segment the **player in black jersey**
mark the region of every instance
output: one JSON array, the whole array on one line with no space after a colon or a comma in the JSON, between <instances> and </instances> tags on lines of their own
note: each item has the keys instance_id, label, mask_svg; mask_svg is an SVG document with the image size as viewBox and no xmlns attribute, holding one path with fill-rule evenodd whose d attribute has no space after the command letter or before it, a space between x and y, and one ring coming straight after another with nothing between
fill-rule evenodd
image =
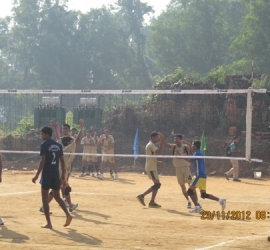
<instances>
[{"instance_id":1,"label":"player in black jersey","mask_svg":"<svg viewBox=\"0 0 270 250\"><path fill-rule=\"evenodd\" d=\"M42 200L44 211L47 223L43 228L47 228L52 229L52 226L50 218L48 197L49 195L49 189L53 189L54 198L62 208L66 215L66 223L63 225L66 227L71 223L72 217L69 213L66 207L64 202L60 196L60 188L62 183L62 186L67 186L66 173L65 162L64 162L62 145L51 139L52 133L52 129L49 127L43 127L41 130L41 137L44 141L41 145L40 150L40 154L41 158L38 170L35 176L31 181L35 184L41 172L41 178L40 182L41 186ZM61 164L61 179L59 172L59 160Z\"/></svg>"}]
</instances>

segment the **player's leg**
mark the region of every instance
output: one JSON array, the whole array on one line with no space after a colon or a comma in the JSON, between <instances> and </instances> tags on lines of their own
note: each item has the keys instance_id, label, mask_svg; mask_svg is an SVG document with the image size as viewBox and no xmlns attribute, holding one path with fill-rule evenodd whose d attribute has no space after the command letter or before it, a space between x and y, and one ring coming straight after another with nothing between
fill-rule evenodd
<instances>
[{"instance_id":1,"label":"player's leg","mask_svg":"<svg viewBox=\"0 0 270 250\"><path fill-rule=\"evenodd\" d=\"M118 172L114 159L114 157L110 157L109 160L110 168L113 169L113 170L115 174L114 178L117 179L119 178L118 173Z\"/></svg>"},{"instance_id":2,"label":"player's leg","mask_svg":"<svg viewBox=\"0 0 270 250\"><path fill-rule=\"evenodd\" d=\"M68 211L66 206L63 200L60 196L60 194L59 190L54 190L54 197L56 201L60 206L65 213L66 215L66 223L64 225L65 227L69 225L71 223L72 217Z\"/></svg>"},{"instance_id":3,"label":"player's leg","mask_svg":"<svg viewBox=\"0 0 270 250\"><path fill-rule=\"evenodd\" d=\"M150 200L149 207L157 208L162 206L155 203L155 199L159 188L160 188L161 184L159 181L158 175L156 171L148 171L147 173L149 177L153 181L154 185L152 186L143 193L139 195L136 197L140 203L144 206L145 206L144 197L149 194L152 193L151 202Z\"/></svg>"},{"instance_id":4,"label":"player's leg","mask_svg":"<svg viewBox=\"0 0 270 250\"><path fill-rule=\"evenodd\" d=\"M200 179L199 177L196 177L192 182L187 192L187 193L190 197L195 206L194 209L188 210L191 212L200 213L201 211L201 207L199 203L198 202L198 198L196 192L196 188L198 187L198 183Z\"/></svg>"},{"instance_id":5,"label":"player's leg","mask_svg":"<svg viewBox=\"0 0 270 250\"><path fill-rule=\"evenodd\" d=\"M235 170L234 169L234 160L230 160L231 164L232 164L232 168L228 171L225 173L225 176L228 181L229 179L229 177L233 176Z\"/></svg>"},{"instance_id":6,"label":"player's leg","mask_svg":"<svg viewBox=\"0 0 270 250\"><path fill-rule=\"evenodd\" d=\"M226 199L219 198L211 194L206 193L206 190L202 190L200 191L201 193L201 198L206 199L214 200L219 202L221 206L222 210L224 210L226 206Z\"/></svg>"},{"instance_id":7,"label":"player's leg","mask_svg":"<svg viewBox=\"0 0 270 250\"><path fill-rule=\"evenodd\" d=\"M98 160L97 156L94 156L93 159L93 173L94 171L95 169L97 176L99 175L99 171ZM96 177L94 173L93 174L92 177Z\"/></svg>"},{"instance_id":8,"label":"player's leg","mask_svg":"<svg viewBox=\"0 0 270 250\"><path fill-rule=\"evenodd\" d=\"M43 185L41 188L42 200L43 208L45 216L47 223L46 225L42 226L42 228L47 228L52 229L52 226L50 218L49 207L48 197L49 195L49 187L47 185Z\"/></svg>"},{"instance_id":9,"label":"player's leg","mask_svg":"<svg viewBox=\"0 0 270 250\"><path fill-rule=\"evenodd\" d=\"M161 186L161 184L158 178L157 177L154 181L153 179L154 185L152 186L153 192L152 190L152 195L151 200L149 204L149 207L153 207L153 208L157 207L161 207L161 206L155 203L155 199L158 192L158 190Z\"/></svg>"},{"instance_id":10,"label":"player's leg","mask_svg":"<svg viewBox=\"0 0 270 250\"><path fill-rule=\"evenodd\" d=\"M196 186L192 184L189 188L187 192L187 193L190 197L192 201L193 202L195 207L199 206L197 199L196 190Z\"/></svg>"},{"instance_id":11,"label":"player's leg","mask_svg":"<svg viewBox=\"0 0 270 250\"><path fill-rule=\"evenodd\" d=\"M71 163L70 176L74 177L75 176L73 172L71 171L73 171L74 161L74 159Z\"/></svg>"},{"instance_id":12,"label":"player's leg","mask_svg":"<svg viewBox=\"0 0 270 250\"><path fill-rule=\"evenodd\" d=\"M48 198L48 203L50 203L53 199L53 191L52 189L49 193ZM42 205L40 208L40 212L44 213L44 209ZM52 214L52 212L48 212L51 214Z\"/></svg>"},{"instance_id":13,"label":"player's leg","mask_svg":"<svg viewBox=\"0 0 270 250\"><path fill-rule=\"evenodd\" d=\"M72 190L73 189L69 186L65 187L65 199L68 205L69 209L70 212L74 211L78 206L78 203L72 203L71 199L71 195L70 194Z\"/></svg>"},{"instance_id":14,"label":"player's leg","mask_svg":"<svg viewBox=\"0 0 270 250\"><path fill-rule=\"evenodd\" d=\"M65 212L66 216L66 223L64 225L65 227L69 225L70 225L72 218L73 218L68 211L66 206L65 205L64 201L61 199L59 190L54 190L54 197L55 199L58 203L64 212Z\"/></svg>"},{"instance_id":15,"label":"player's leg","mask_svg":"<svg viewBox=\"0 0 270 250\"><path fill-rule=\"evenodd\" d=\"M87 156L85 155L83 155L82 160L82 168L81 172L80 177L84 177L85 175L85 169L87 165Z\"/></svg>"},{"instance_id":16,"label":"player's leg","mask_svg":"<svg viewBox=\"0 0 270 250\"><path fill-rule=\"evenodd\" d=\"M100 172L99 166L97 161L96 163L95 161L95 165L94 165L97 175L98 176Z\"/></svg>"},{"instance_id":17,"label":"player's leg","mask_svg":"<svg viewBox=\"0 0 270 250\"><path fill-rule=\"evenodd\" d=\"M107 161L107 158L104 156L102 156L101 166L100 169L100 173L98 177L99 179L103 180L104 178L103 174L104 172L104 167Z\"/></svg>"},{"instance_id":18,"label":"player's leg","mask_svg":"<svg viewBox=\"0 0 270 250\"><path fill-rule=\"evenodd\" d=\"M93 167L92 157L89 157L88 166L88 171L87 175L91 176L90 175L92 176L94 171L94 165Z\"/></svg>"},{"instance_id":19,"label":"player's leg","mask_svg":"<svg viewBox=\"0 0 270 250\"><path fill-rule=\"evenodd\" d=\"M62 187L62 189L64 193L64 200L66 201L68 208L69 206L69 211L71 212L78 207L78 204L76 203L73 204L71 201L71 197L70 192L71 194L72 189L69 185L69 183L66 187ZM65 179L68 180L69 176L70 165L67 162L66 167L66 174Z\"/></svg>"},{"instance_id":20,"label":"player's leg","mask_svg":"<svg viewBox=\"0 0 270 250\"><path fill-rule=\"evenodd\" d=\"M113 172L114 174L114 169L112 164L114 161L112 157L107 157L107 159L109 163L110 177L113 178L114 178ZM115 174L117 174L116 172Z\"/></svg>"},{"instance_id":21,"label":"player's leg","mask_svg":"<svg viewBox=\"0 0 270 250\"><path fill-rule=\"evenodd\" d=\"M183 195L187 201L187 207L190 208L191 208L191 202L189 200L185 184L187 180L186 176L185 169L184 167L175 167L177 180L179 185L180 185L182 192Z\"/></svg>"},{"instance_id":22,"label":"player's leg","mask_svg":"<svg viewBox=\"0 0 270 250\"><path fill-rule=\"evenodd\" d=\"M197 184L197 186L200 190L201 194L201 198L206 199L214 200L219 202L222 208L222 210L224 210L226 206L226 199L219 198L211 194L208 194L206 191L206 180L208 179L204 178L200 178Z\"/></svg>"},{"instance_id":23,"label":"player's leg","mask_svg":"<svg viewBox=\"0 0 270 250\"><path fill-rule=\"evenodd\" d=\"M233 175L233 181L238 181L238 182L242 180L238 179L239 173L239 161L237 160L233 160L233 170L234 168Z\"/></svg>"}]
</instances>

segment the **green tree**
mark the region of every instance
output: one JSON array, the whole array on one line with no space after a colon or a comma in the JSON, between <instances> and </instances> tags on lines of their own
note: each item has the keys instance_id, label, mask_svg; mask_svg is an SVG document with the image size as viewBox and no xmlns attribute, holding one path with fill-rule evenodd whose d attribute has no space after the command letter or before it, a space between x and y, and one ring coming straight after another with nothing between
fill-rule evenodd
<instances>
[{"instance_id":1,"label":"green tree","mask_svg":"<svg viewBox=\"0 0 270 250\"><path fill-rule=\"evenodd\" d=\"M222 1L216 0L204 0L200 1L196 0L173 0L169 6L166 12L163 13L151 24L150 29L148 43L148 49L150 56L156 63L158 69L164 74L168 74L178 67L181 67L186 70L203 74L220 65L231 63L232 59L228 52L231 41L236 37L238 30L237 26L241 19L241 15L245 13L245 9L241 9L243 3L227 0Z\"/></svg>"},{"instance_id":2,"label":"green tree","mask_svg":"<svg viewBox=\"0 0 270 250\"><path fill-rule=\"evenodd\" d=\"M241 24L241 29L239 34L234 40L231 45L231 53L233 53L242 60L247 60L251 62L252 55L254 56L255 62L255 68L257 73L262 73L269 72L270 60L270 48L269 44L270 38L270 25L269 27L270 19L270 5L268 0L258 0L254 1L250 0L242 0L242 4L244 4L248 12L243 18ZM245 69L250 72L250 67Z\"/></svg>"},{"instance_id":3,"label":"green tree","mask_svg":"<svg viewBox=\"0 0 270 250\"><path fill-rule=\"evenodd\" d=\"M151 86L151 81L149 72L148 67L146 63L146 39L144 19L145 15L150 15L153 11L152 7L145 3L143 3L139 0L118 0L118 5L120 8L118 15L120 15L120 21L122 18L124 37L129 43L130 49L133 56L136 60L130 71L129 69L130 75L135 76L135 85L133 82L133 88L146 88Z\"/></svg>"}]
</instances>

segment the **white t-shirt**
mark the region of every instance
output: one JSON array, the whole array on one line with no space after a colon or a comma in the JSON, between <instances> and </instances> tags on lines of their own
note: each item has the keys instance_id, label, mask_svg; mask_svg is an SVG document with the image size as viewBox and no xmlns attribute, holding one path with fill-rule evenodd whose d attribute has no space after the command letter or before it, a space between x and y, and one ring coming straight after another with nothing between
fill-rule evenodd
<instances>
[{"instance_id":1,"label":"white t-shirt","mask_svg":"<svg viewBox=\"0 0 270 250\"><path fill-rule=\"evenodd\" d=\"M145 166L146 171L157 171L157 157L146 157L146 161ZM145 152L146 156L149 155L153 156L153 154L154 156L157 149L158 149L152 141L149 141L145 148Z\"/></svg>"}]
</instances>

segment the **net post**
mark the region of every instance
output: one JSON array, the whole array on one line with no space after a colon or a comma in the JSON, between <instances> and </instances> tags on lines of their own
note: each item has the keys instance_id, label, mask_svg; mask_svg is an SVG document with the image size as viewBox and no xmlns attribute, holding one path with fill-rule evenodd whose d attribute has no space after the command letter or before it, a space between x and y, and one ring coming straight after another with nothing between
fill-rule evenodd
<instances>
[{"instance_id":1,"label":"net post","mask_svg":"<svg viewBox=\"0 0 270 250\"><path fill-rule=\"evenodd\" d=\"M251 159L251 148L252 130L252 112L253 106L252 101L253 91L252 89L248 89L247 96L247 102L246 119L246 142L245 157L247 161L250 161Z\"/></svg>"}]
</instances>

